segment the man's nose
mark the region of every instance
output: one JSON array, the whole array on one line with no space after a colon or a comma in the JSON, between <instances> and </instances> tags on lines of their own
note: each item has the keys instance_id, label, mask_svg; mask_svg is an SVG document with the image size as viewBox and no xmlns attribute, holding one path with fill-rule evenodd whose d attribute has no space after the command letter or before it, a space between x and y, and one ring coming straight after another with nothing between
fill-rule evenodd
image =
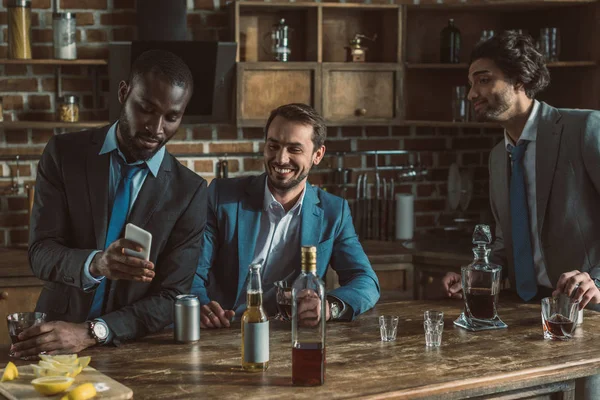
<instances>
[{"instance_id":1,"label":"man's nose","mask_svg":"<svg viewBox=\"0 0 600 400\"><path fill-rule=\"evenodd\" d=\"M289 161L289 155L286 149L284 147L277 152L276 159L277 163L283 165L288 163Z\"/></svg>"},{"instance_id":2,"label":"man's nose","mask_svg":"<svg viewBox=\"0 0 600 400\"><path fill-rule=\"evenodd\" d=\"M478 97L478 94L473 86L471 86L468 93L467 99L472 102L472 101Z\"/></svg>"},{"instance_id":3,"label":"man's nose","mask_svg":"<svg viewBox=\"0 0 600 400\"><path fill-rule=\"evenodd\" d=\"M145 128L151 133L154 135L160 134L164 133L164 119L161 115L157 117L153 118L147 123Z\"/></svg>"}]
</instances>

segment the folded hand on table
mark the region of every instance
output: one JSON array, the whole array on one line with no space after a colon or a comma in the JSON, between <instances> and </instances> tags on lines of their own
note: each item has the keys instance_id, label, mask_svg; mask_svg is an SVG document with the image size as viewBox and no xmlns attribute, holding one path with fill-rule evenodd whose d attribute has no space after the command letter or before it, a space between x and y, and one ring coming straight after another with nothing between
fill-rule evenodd
<instances>
[{"instance_id":1,"label":"folded hand on table","mask_svg":"<svg viewBox=\"0 0 600 400\"><path fill-rule=\"evenodd\" d=\"M233 310L224 310L219 303L215 301L211 301L211 302L201 307L201 328L221 328L230 326L230 320L234 317L235 313Z\"/></svg>"},{"instance_id":2,"label":"folded hand on table","mask_svg":"<svg viewBox=\"0 0 600 400\"><path fill-rule=\"evenodd\" d=\"M315 291L306 289L299 292L298 297L298 305L297 311L300 324L306 326L315 326L319 323L321 316L321 300ZM330 306L328 301L326 299L326 321L330 320Z\"/></svg>"},{"instance_id":3,"label":"folded hand on table","mask_svg":"<svg viewBox=\"0 0 600 400\"><path fill-rule=\"evenodd\" d=\"M552 296L563 293L580 301L579 309L583 309L588 304L594 305L600 303L600 291L596 286L594 282L588 273L576 270L564 273L560 276Z\"/></svg>"},{"instance_id":4,"label":"folded hand on table","mask_svg":"<svg viewBox=\"0 0 600 400\"><path fill-rule=\"evenodd\" d=\"M44 352L48 354L68 354L77 353L84 349L96 344L95 339L90 335L88 323L72 323L60 321L52 321L33 326L24 330L18 336L19 342L11 346L11 356L16 357L36 356L40 353Z\"/></svg>"},{"instance_id":5,"label":"folded hand on table","mask_svg":"<svg viewBox=\"0 0 600 400\"><path fill-rule=\"evenodd\" d=\"M462 286L461 275L453 272L448 272L442 280L442 288L443 292L447 297L461 299L462 297Z\"/></svg>"}]
</instances>

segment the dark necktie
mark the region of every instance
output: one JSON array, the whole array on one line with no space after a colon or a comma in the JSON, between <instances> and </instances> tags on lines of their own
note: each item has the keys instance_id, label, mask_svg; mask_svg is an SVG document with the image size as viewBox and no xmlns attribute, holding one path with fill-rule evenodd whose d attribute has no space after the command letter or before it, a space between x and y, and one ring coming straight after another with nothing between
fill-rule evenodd
<instances>
[{"instance_id":1,"label":"dark necktie","mask_svg":"<svg viewBox=\"0 0 600 400\"><path fill-rule=\"evenodd\" d=\"M529 216L529 210L527 200L527 194L524 176L524 171L523 160L528 141L521 141L521 143L511 149L512 164L512 169L510 185L510 207L512 234L513 254L517 292L523 300L528 301L532 299L537 293L537 282L533 259L530 231Z\"/></svg>"},{"instance_id":2,"label":"dark necktie","mask_svg":"<svg viewBox=\"0 0 600 400\"><path fill-rule=\"evenodd\" d=\"M121 168L121 178L116 192L109 223L107 233L105 244L105 249L109 247L113 242L120 238L122 232L127 218L131 196L132 179L136 172L145 167L145 164L133 165L126 164L118 157ZM96 289L92 305L87 319L93 319L98 317L102 314L107 283L107 278L104 278Z\"/></svg>"}]
</instances>

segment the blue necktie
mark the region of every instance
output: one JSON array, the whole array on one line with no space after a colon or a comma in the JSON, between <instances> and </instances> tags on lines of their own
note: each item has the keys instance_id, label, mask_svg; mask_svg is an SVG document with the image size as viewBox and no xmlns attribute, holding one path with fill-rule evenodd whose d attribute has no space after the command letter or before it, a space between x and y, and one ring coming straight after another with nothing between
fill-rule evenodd
<instances>
[{"instance_id":1,"label":"blue necktie","mask_svg":"<svg viewBox=\"0 0 600 400\"><path fill-rule=\"evenodd\" d=\"M127 217L131 196L131 181L136 172L145 167L145 164L134 165L130 165L123 163L119 156L119 162L121 166L121 179L115 195L105 243L105 249L109 247L111 243L119 239L123 230ZM107 282L107 278L104 278L96 289L92 305L88 315L88 319L93 319L98 317L102 314Z\"/></svg>"},{"instance_id":2,"label":"blue necktie","mask_svg":"<svg viewBox=\"0 0 600 400\"><path fill-rule=\"evenodd\" d=\"M512 232L513 255L517 292L523 300L528 301L532 299L537 293L537 281L534 267L530 233L529 215L524 174L523 160L528 141L521 141L521 143L511 149L512 164L512 169L510 185L510 208Z\"/></svg>"}]
</instances>

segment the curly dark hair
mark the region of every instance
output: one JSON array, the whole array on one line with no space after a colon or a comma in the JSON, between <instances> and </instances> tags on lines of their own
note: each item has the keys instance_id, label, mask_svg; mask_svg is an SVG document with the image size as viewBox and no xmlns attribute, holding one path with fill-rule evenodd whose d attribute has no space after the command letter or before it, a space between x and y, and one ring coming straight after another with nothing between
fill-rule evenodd
<instances>
[{"instance_id":1,"label":"curly dark hair","mask_svg":"<svg viewBox=\"0 0 600 400\"><path fill-rule=\"evenodd\" d=\"M544 57L536 48L530 35L522 35L516 31L505 31L501 33L477 44L471 55L470 64L479 59L486 58L492 60L513 83L519 83L523 84L525 92L528 97L533 99L535 95L547 87L550 82L550 75L545 63Z\"/></svg>"},{"instance_id":2,"label":"curly dark hair","mask_svg":"<svg viewBox=\"0 0 600 400\"><path fill-rule=\"evenodd\" d=\"M321 148L325 142L327 129L323 117L316 112L311 106L301 103L291 103L277 108L272 111L269 117L264 130L266 139L269 127L275 117L280 116L290 121L299 122L313 127L312 141L314 146L313 152Z\"/></svg>"},{"instance_id":3,"label":"curly dark hair","mask_svg":"<svg viewBox=\"0 0 600 400\"><path fill-rule=\"evenodd\" d=\"M133 63L128 81L131 83L137 78L144 75L149 72L157 73L168 82L172 85L188 89L190 93L193 92L194 84L193 76L187 64L178 56L168 51L155 49L144 52L137 57Z\"/></svg>"}]
</instances>

